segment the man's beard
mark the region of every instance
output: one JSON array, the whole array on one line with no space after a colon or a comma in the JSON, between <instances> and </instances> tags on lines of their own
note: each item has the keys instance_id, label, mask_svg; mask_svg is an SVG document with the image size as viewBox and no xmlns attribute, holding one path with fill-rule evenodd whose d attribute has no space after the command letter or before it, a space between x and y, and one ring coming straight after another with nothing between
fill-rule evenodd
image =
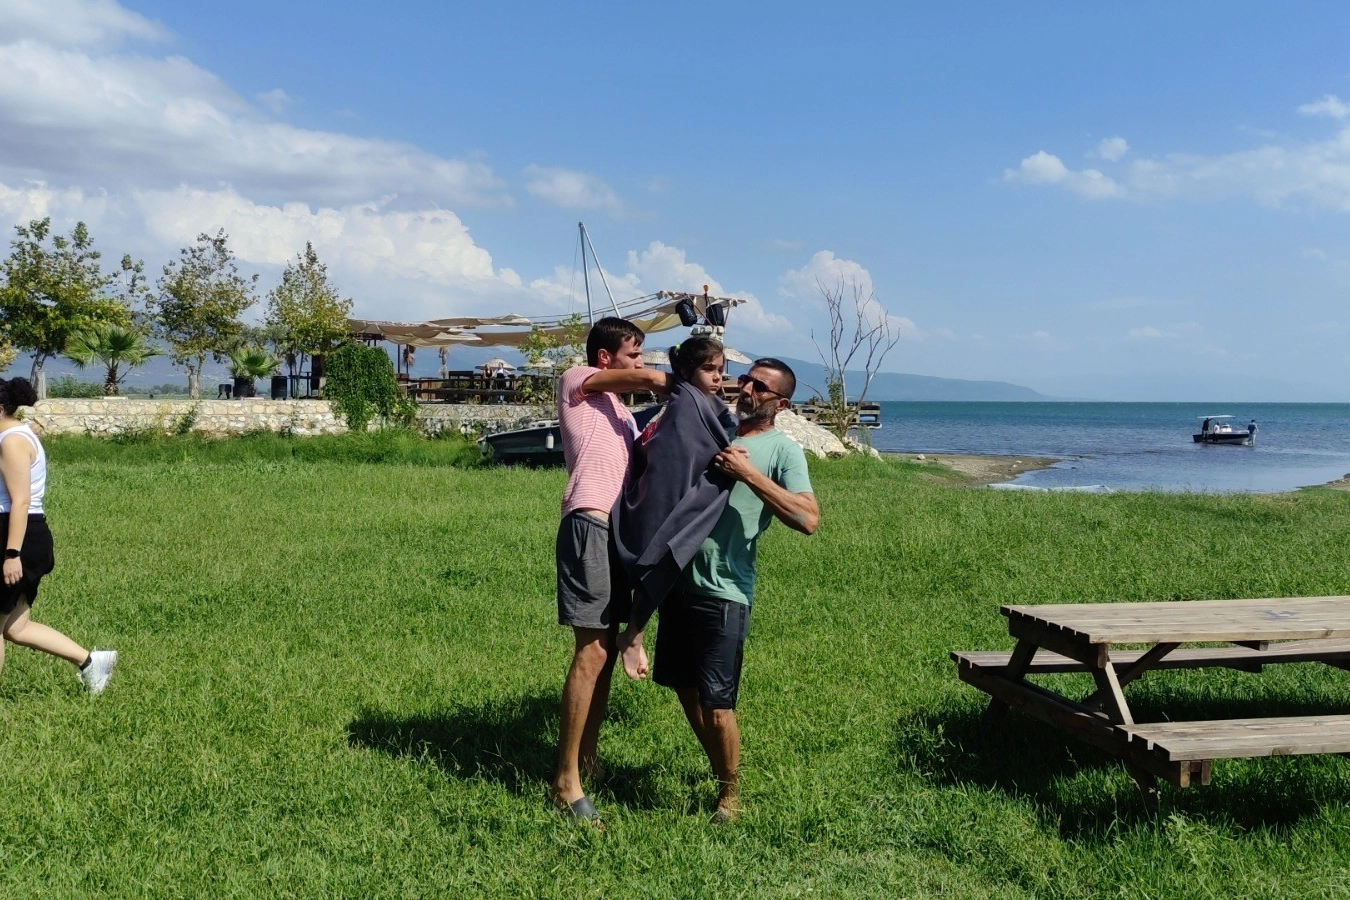
<instances>
[{"instance_id":1,"label":"man's beard","mask_svg":"<svg viewBox=\"0 0 1350 900\"><path fill-rule=\"evenodd\" d=\"M767 421L773 418L776 401L769 401L756 405L751 401L748 410L745 403L738 401L736 411L737 420L741 423L758 423Z\"/></svg>"}]
</instances>

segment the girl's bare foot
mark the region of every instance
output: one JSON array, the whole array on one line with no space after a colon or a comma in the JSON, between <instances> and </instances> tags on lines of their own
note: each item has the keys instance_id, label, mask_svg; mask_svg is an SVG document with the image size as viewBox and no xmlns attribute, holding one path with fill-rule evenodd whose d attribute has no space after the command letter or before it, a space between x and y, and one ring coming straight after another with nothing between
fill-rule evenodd
<instances>
[{"instance_id":1,"label":"girl's bare foot","mask_svg":"<svg viewBox=\"0 0 1350 900\"><path fill-rule=\"evenodd\" d=\"M636 632L626 631L618 636L617 646L620 651L625 673L632 680L642 680L646 678L649 668L648 660L643 643L643 632Z\"/></svg>"}]
</instances>

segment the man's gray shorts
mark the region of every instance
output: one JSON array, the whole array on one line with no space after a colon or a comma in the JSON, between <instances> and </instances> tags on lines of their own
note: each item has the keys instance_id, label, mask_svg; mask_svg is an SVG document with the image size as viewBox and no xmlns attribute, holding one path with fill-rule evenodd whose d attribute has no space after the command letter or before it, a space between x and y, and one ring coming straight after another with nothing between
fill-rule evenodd
<instances>
[{"instance_id":1,"label":"man's gray shorts","mask_svg":"<svg viewBox=\"0 0 1350 900\"><path fill-rule=\"evenodd\" d=\"M558 532L556 544L558 620L561 625L594 629L606 629L626 622L630 609L630 597L625 578L611 543L609 523L585 512L575 511L562 518Z\"/></svg>"}]
</instances>

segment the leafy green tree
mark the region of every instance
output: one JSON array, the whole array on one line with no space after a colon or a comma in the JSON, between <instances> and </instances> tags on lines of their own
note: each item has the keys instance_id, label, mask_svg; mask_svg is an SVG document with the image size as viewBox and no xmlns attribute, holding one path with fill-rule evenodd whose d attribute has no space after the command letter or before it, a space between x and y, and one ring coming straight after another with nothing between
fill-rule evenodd
<instances>
[{"instance_id":1,"label":"leafy green tree","mask_svg":"<svg viewBox=\"0 0 1350 900\"><path fill-rule=\"evenodd\" d=\"M240 316L255 302L254 289L258 276L245 277L240 275L225 232L222 228L215 236L200 234L195 245L181 249L179 259L166 265L157 284L158 292L149 298L147 306L156 335L168 343L173 360L188 369L189 397L198 399L202 367L207 357L222 363L244 327Z\"/></svg>"},{"instance_id":2,"label":"leafy green tree","mask_svg":"<svg viewBox=\"0 0 1350 900\"><path fill-rule=\"evenodd\" d=\"M372 419L378 416L384 422L409 426L416 420L417 404L408 397L400 385L389 357L384 351L357 341L348 341L337 348L329 355L324 394L330 401L336 414L342 417L351 432L365 431Z\"/></svg>"},{"instance_id":3,"label":"leafy green tree","mask_svg":"<svg viewBox=\"0 0 1350 900\"><path fill-rule=\"evenodd\" d=\"M11 253L0 265L4 281L0 289L0 318L7 342L15 348L32 354L31 380L41 386L44 362L62 353L73 334L112 324L124 326L130 323L131 311L121 297L108 295L114 279L101 272L100 258L86 225L79 221L67 237L52 232L50 217L16 226L17 237L11 243ZM128 256L123 264L134 266Z\"/></svg>"},{"instance_id":4,"label":"leafy green tree","mask_svg":"<svg viewBox=\"0 0 1350 900\"><path fill-rule=\"evenodd\" d=\"M286 267L279 285L269 293L264 321L272 337L272 343L287 364L290 375L296 376L306 357L330 353L348 334L347 318L351 311L352 301L341 297L329 281L326 267L319 259L311 243L307 242L304 252Z\"/></svg>"},{"instance_id":5,"label":"leafy green tree","mask_svg":"<svg viewBox=\"0 0 1350 900\"><path fill-rule=\"evenodd\" d=\"M550 331L536 325L519 348L525 358L525 368L534 372L520 380L519 395L522 403L539 405L544 412L551 412L556 402L556 386L562 374L571 367L579 354L584 356L585 324L579 312L560 322L557 331Z\"/></svg>"},{"instance_id":6,"label":"leafy green tree","mask_svg":"<svg viewBox=\"0 0 1350 900\"><path fill-rule=\"evenodd\" d=\"M82 369L96 362L105 366L104 394L108 396L119 395L119 385L131 369L142 365L150 359L161 354L141 332L118 325L106 325L94 329L75 333L67 343L63 355Z\"/></svg>"}]
</instances>

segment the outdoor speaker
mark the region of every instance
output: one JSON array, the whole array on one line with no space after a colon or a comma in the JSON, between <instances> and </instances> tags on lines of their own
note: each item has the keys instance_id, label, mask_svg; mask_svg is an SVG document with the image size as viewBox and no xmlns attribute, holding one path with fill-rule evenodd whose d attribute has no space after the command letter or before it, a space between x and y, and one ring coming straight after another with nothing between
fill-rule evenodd
<instances>
[{"instance_id":1,"label":"outdoor speaker","mask_svg":"<svg viewBox=\"0 0 1350 900\"><path fill-rule=\"evenodd\" d=\"M698 324L699 318L696 308L691 300L687 299L683 299L678 302L676 306L676 312L683 326L688 327Z\"/></svg>"},{"instance_id":2,"label":"outdoor speaker","mask_svg":"<svg viewBox=\"0 0 1350 900\"><path fill-rule=\"evenodd\" d=\"M716 327L724 327L726 323L726 305L722 303L712 303L707 306L705 314L706 319L709 324Z\"/></svg>"}]
</instances>

